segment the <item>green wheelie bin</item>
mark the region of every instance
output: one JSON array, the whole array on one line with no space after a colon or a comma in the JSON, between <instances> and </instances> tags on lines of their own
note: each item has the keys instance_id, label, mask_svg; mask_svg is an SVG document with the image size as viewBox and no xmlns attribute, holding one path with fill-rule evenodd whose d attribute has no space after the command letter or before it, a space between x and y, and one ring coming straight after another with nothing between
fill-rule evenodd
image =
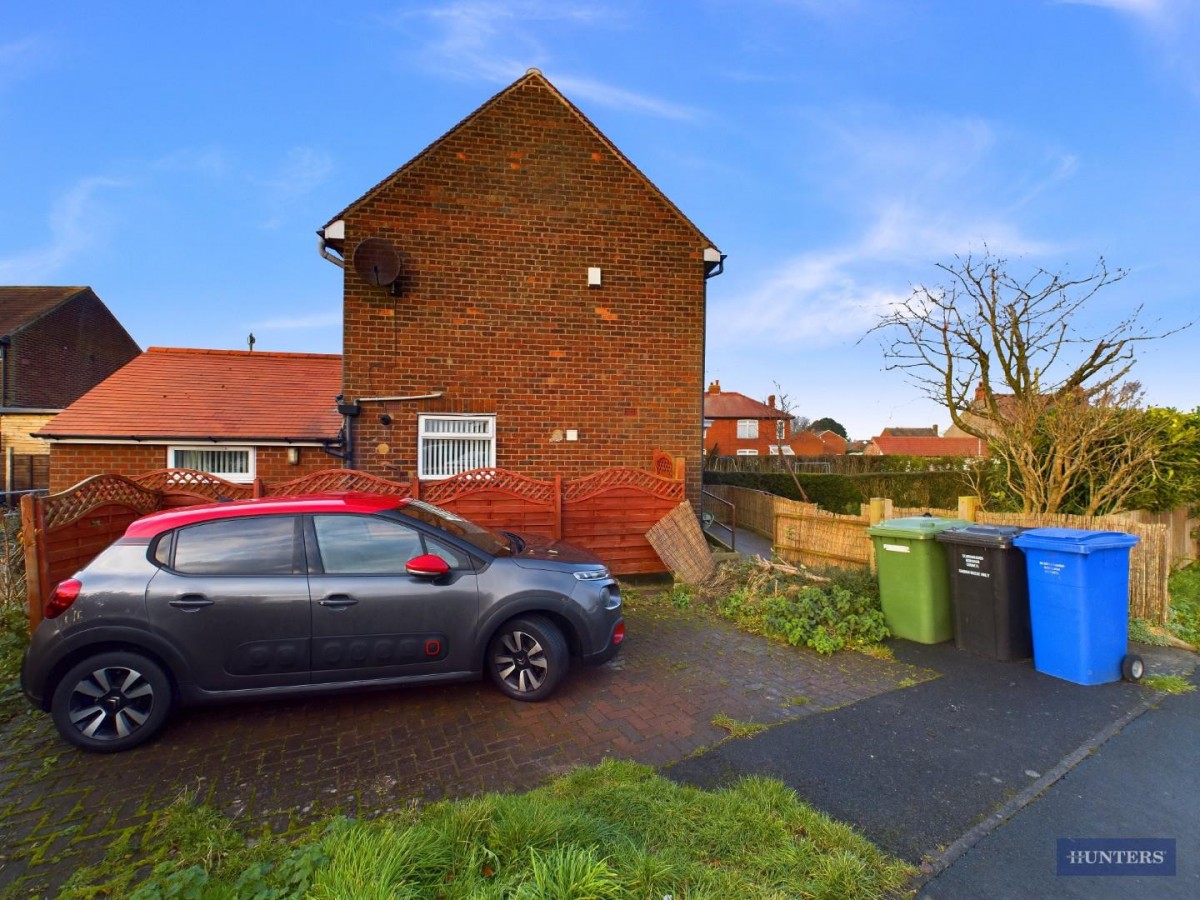
<instances>
[{"instance_id":1,"label":"green wheelie bin","mask_svg":"<svg viewBox=\"0 0 1200 900\"><path fill-rule=\"evenodd\" d=\"M953 611L945 547L936 538L939 533L970 525L966 520L926 516L887 520L867 529L874 543L882 608L887 626L894 636L926 644L937 644L954 637Z\"/></svg>"}]
</instances>

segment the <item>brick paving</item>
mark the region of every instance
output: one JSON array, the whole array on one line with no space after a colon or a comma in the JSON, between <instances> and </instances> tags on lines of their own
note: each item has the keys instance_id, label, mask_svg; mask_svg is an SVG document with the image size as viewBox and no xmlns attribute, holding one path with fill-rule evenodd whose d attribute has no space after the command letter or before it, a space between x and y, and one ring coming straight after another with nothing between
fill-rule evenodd
<instances>
[{"instance_id":1,"label":"brick paving","mask_svg":"<svg viewBox=\"0 0 1200 900\"><path fill-rule=\"evenodd\" d=\"M732 625L669 608L628 611L629 637L620 657L603 667L574 670L553 699L537 705L508 700L486 683L366 692L357 695L191 709L173 719L159 738L134 751L108 756L81 753L58 740L47 715L24 713L0 728L0 891L9 896L49 895L79 866L100 860L108 843L122 831L149 823L154 814L185 792L251 827L266 822L277 828L335 812L364 817L436 799L461 797L484 791L527 789L571 768L615 756L659 767L715 744L727 735L711 721L720 713L740 721L771 724L848 704L930 676L925 670L849 652L826 658L737 631Z\"/></svg>"}]
</instances>

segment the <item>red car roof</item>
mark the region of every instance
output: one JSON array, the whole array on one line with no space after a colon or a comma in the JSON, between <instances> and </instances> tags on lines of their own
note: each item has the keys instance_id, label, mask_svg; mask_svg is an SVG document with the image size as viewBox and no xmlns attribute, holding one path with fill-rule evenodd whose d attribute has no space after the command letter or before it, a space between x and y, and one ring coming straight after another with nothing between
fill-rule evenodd
<instances>
[{"instance_id":1,"label":"red car roof","mask_svg":"<svg viewBox=\"0 0 1200 900\"><path fill-rule=\"evenodd\" d=\"M409 503L409 499L392 495L347 492L332 494L318 494L279 498L269 497L248 500L190 506L150 514L135 521L128 526L124 536L128 538L150 538L177 527L218 519L246 516L332 512L345 513L374 513L384 510L401 508Z\"/></svg>"}]
</instances>

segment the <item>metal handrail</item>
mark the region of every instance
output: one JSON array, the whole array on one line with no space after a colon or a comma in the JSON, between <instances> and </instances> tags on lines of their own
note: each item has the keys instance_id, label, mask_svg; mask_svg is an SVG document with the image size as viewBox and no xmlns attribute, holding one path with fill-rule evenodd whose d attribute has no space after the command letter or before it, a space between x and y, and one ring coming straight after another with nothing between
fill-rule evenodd
<instances>
[{"instance_id":1,"label":"metal handrail","mask_svg":"<svg viewBox=\"0 0 1200 900\"><path fill-rule=\"evenodd\" d=\"M728 530L730 536L728 546L731 551L736 551L736 504L703 490L701 490L701 521L705 530L712 525L718 525ZM714 501L729 508L729 524L721 523L715 515L704 510L704 505L706 500ZM714 539L724 543L714 535Z\"/></svg>"}]
</instances>

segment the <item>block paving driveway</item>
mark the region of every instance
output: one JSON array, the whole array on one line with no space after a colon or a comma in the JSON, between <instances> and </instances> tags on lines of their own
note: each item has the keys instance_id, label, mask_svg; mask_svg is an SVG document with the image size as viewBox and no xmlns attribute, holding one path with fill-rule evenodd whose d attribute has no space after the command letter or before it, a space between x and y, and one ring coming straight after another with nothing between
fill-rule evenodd
<instances>
[{"instance_id":1,"label":"block paving driveway","mask_svg":"<svg viewBox=\"0 0 1200 900\"><path fill-rule=\"evenodd\" d=\"M276 828L335 812L364 817L422 802L489 791L527 789L569 769L615 756L659 767L719 742L727 733L711 722L720 713L740 721L770 724L844 705L927 678L928 671L851 652L824 657L739 632L732 625L670 608L627 609L629 636L619 658L597 669L575 669L553 699L536 705L507 700L486 682L194 709L176 717L158 739L136 750L114 755L84 754L58 740L48 716L25 711L0 728L0 894L8 896L50 895L77 867L100 860L108 843L122 831L147 824L155 812L186 792L251 828L266 821Z\"/></svg>"}]
</instances>

